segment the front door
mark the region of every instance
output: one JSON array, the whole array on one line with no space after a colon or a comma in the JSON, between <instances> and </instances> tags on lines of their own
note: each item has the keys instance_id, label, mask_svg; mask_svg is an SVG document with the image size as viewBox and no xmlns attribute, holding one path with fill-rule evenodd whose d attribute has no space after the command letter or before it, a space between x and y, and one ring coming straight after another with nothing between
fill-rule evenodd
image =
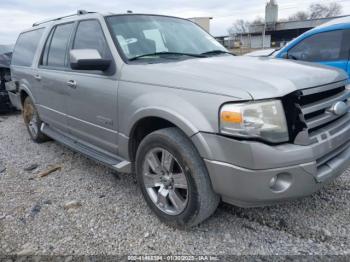
<instances>
[{"instance_id":1,"label":"front door","mask_svg":"<svg viewBox=\"0 0 350 262\"><path fill-rule=\"evenodd\" d=\"M118 82L115 73L115 66L113 61L111 68L105 72L93 71L71 71L67 72L68 79L67 84L69 94L67 99L68 111L67 118L69 131L73 138L86 145L100 151L113 155L117 154L117 94ZM71 49L94 49L98 51L103 58L113 59L99 21L97 20L84 20L79 22L71 45Z\"/></svg>"},{"instance_id":2,"label":"front door","mask_svg":"<svg viewBox=\"0 0 350 262\"><path fill-rule=\"evenodd\" d=\"M36 95L38 98L38 108L41 119L52 127L61 131L67 132L67 120L66 116L67 112L67 102L68 90L66 83L69 79L66 73L67 69L67 51L74 25L74 23L67 23L65 24L60 24L53 28L47 40L38 69L34 76L37 82L37 90Z\"/></svg>"}]
</instances>

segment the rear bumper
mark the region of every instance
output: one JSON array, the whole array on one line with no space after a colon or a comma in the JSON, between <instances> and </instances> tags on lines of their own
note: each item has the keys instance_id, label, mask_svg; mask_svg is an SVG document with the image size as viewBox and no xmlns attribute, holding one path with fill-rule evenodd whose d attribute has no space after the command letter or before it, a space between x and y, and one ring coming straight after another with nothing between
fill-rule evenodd
<instances>
[{"instance_id":1,"label":"rear bumper","mask_svg":"<svg viewBox=\"0 0 350 262\"><path fill-rule=\"evenodd\" d=\"M22 108L21 104L20 95L16 93L8 92L9 98L11 102L11 103L16 109L21 110Z\"/></svg>"},{"instance_id":2,"label":"rear bumper","mask_svg":"<svg viewBox=\"0 0 350 262\"><path fill-rule=\"evenodd\" d=\"M214 191L221 195L223 201L243 207L262 206L293 199L304 197L312 194L343 173L350 165L350 123L348 117L334 123L330 130L319 135L318 142L308 146L289 144L274 146L267 145L263 143L250 141L240 141L214 134L199 133L191 138L205 162L210 176Z\"/></svg>"},{"instance_id":3,"label":"rear bumper","mask_svg":"<svg viewBox=\"0 0 350 262\"><path fill-rule=\"evenodd\" d=\"M21 101L19 92L15 82L13 81L11 81L6 83L6 90L8 91L8 95L12 105L17 109L20 110L22 109Z\"/></svg>"},{"instance_id":4,"label":"rear bumper","mask_svg":"<svg viewBox=\"0 0 350 262\"><path fill-rule=\"evenodd\" d=\"M9 98L7 91L3 90L0 90L0 112L6 112L10 110L11 109L12 109Z\"/></svg>"}]
</instances>

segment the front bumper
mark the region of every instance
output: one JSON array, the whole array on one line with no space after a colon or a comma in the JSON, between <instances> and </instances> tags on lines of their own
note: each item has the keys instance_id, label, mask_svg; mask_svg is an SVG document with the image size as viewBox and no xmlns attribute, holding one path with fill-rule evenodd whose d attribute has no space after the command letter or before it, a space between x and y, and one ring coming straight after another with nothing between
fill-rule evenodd
<instances>
[{"instance_id":1,"label":"front bumper","mask_svg":"<svg viewBox=\"0 0 350 262\"><path fill-rule=\"evenodd\" d=\"M334 123L334 129L329 128L330 132L323 132L320 136L319 142L309 146L302 146L291 144L286 144L275 146L267 145L263 143L250 141L240 141L218 135L205 133L199 133L191 138L205 162L210 176L214 191L221 195L223 201L242 207L249 207L269 205L278 202L304 197L312 194L343 173L350 165L350 120L346 118Z\"/></svg>"}]
</instances>

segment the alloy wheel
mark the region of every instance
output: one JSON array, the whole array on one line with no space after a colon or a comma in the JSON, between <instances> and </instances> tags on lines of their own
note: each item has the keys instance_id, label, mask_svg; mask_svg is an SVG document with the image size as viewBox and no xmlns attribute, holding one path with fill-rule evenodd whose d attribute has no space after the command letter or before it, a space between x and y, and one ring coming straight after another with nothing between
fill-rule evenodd
<instances>
[{"instance_id":1,"label":"alloy wheel","mask_svg":"<svg viewBox=\"0 0 350 262\"><path fill-rule=\"evenodd\" d=\"M175 157L168 151L162 148L153 148L146 155L143 166L143 179L144 185L149 196L155 205L163 212L169 215L179 215L184 211L187 205L189 196L187 179L182 167Z\"/></svg>"},{"instance_id":2,"label":"alloy wheel","mask_svg":"<svg viewBox=\"0 0 350 262\"><path fill-rule=\"evenodd\" d=\"M27 125L30 132L33 136L34 137L36 137L38 133L38 117L37 113L32 104L28 103L27 102L24 106L23 111L23 117L26 124Z\"/></svg>"}]
</instances>

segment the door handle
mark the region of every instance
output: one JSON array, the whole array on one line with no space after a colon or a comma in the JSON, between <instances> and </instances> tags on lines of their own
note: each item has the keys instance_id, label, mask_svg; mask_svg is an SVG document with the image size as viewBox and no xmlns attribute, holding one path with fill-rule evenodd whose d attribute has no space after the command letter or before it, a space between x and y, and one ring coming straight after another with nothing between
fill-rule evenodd
<instances>
[{"instance_id":1,"label":"door handle","mask_svg":"<svg viewBox=\"0 0 350 262\"><path fill-rule=\"evenodd\" d=\"M75 89L77 86L77 85L76 81L73 80L69 80L67 83L68 86Z\"/></svg>"},{"instance_id":2,"label":"door handle","mask_svg":"<svg viewBox=\"0 0 350 262\"><path fill-rule=\"evenodd\" d=\"M34 77L37 81L41 81L42 78L41 77L39 74L35 74L37 75L34 75Z\"/></svg>"}]
</instances>

